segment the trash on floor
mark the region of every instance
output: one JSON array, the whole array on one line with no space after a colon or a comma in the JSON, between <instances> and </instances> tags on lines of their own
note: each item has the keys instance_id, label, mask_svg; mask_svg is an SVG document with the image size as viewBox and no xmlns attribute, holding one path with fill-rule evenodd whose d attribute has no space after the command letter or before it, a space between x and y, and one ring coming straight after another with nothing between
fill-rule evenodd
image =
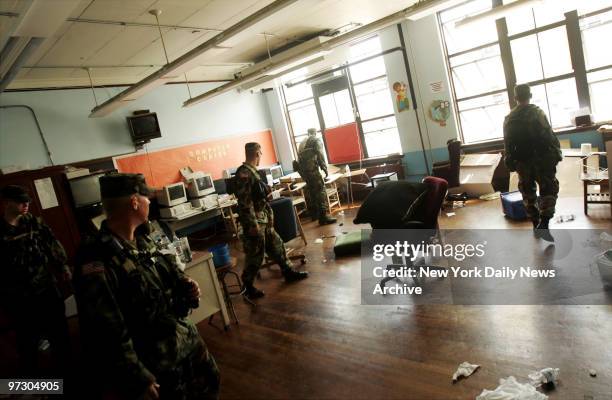
<instances>
[{"instance_id":1,"label":"trash on floor","mask_svg":"<svg viewBox=\"0 0 612 400\"><path fill-rule=\"evenodd\" d=\"M602 232L600 235L600 240L607 241L612 241L612 235L606 232Z\"/></svg>"},{"instance_id":2,"label":"trash on floor","mask_svg":"<svg viewBox=\"0 0 612 400\"><path fill-rule=\"evenodd\" d=\"M450 213L446 213L447 217L452 217L456 215L456 213L452 212L448 212Z\"/></svg>"},{"instance_id":3,"label":"trash on floor","mask_svg":"<svg viewBox=\"0 0 612 400\"><path fill-rule=\"evenodd\" d=\"M340 216L344 216L345 214L344 210L340 210L342 211L338 212L339 217Z\"/></svg>"},{"instance_id":4,"label":"trash on floor","mask_svg":"<svg viewBox=\"0 0 612 400\"><path fill-rule=\"evenodd\" d=\"M342 226L345 224L341 222L341 223L338 224L338 226Z\"/></svg>"},{"instance_id":5,"label":"trash on floor","mask_svg":"<svg viewBox=\"0 0 612 400\"><path fill-rule=\"evenodd\" d=\"M457 382L457 380L461 377L468 377L476 371L480 366L481 365L471 364L470 363L466 361L461 363L455 373L453 374L452 379L453 383Z\"/></svg>"},{"instance_id":6,"label":"trash on floor","mask_svg":"<svg viewBox=\"0 0 612 400\"><path fill-rule=\"evenodd\" d=\"M498 191L496 192L484 194L480 196L479 197L480 200L490 201L495 200L500 198L501 194L502 193Z\"/></svg>"},{"instance_id":7,"label":"trash on floor","mask_svg":"<svg viewBox=\"0 0 612 400\"><path fill-rule=\"evenodd\" d=\"M534 387L538 387L542 385L546 385L547 386L552 387L556 386L560 371L558 368L552 368L548 367L536 372L529 374L528 376L531 381L531 383Z\"/></svg>"},{"instance_id":8,"label":"trash on floor","mask_svg":"<svg viewBox=\"0 0 612 400\"><path fill-rule=\"evenodd\" d=\"M569 214L565 215L561 215L557 216L555 220L557 223L561 223L568 222L575 220L575 215L573 214Z\"/></svg>"},{"instance_id":9,"label":"trash on floor","mask_svg":"<svg viewBox=\"0 0 612 400\"><path fill-rule=\"evenodd\" d=\"M505 379L500 379L500 384L494 391L484 389L480 395L476 397L476 400L545 400L549 397L539 392L530 384L522 384L516 381L516 377L510 376Z\"/></svg>"},{"instance_id":10,"label":"trash on floor","mask_svg":"<svg viewBox=\"0 0 612 400\"><path fill-rule=\"evenodd\" d=\"M314 242L318 244L323 243L323 239L321 238L316 238Z\"/></svg>"},{"instance_id":11,"label":"trash on floor","mask_svg":"<svg viewBox=\"0 0 612 400\"><path fill-rule=\"evenodd\" d=\"M461 208L465 207L465 202L463 201L453 201L452 204L452 208L454 209Z\"/></svg>"},{"instance_id":12,"label":"trash on floor","mask_svg":"<svg viewBox=\"0 0 612 400\"><path fill-rule=\"evenodd\" d=\"M589 369L589 375L592 377L596 377L597 375L597 371L593 369Z\"/></svg>"}]
</instances>

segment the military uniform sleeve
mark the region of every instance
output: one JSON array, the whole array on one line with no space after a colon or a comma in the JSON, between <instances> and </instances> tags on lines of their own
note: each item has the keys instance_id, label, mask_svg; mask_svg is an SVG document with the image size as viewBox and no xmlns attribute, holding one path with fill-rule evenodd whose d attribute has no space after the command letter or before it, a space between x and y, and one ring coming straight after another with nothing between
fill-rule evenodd
<instances>
[{"instance_id":1,"label":"military uniform sleeve","mask_svg":"<svg viewBox=\"0 0 612 400\"><path fill-rule=\"evenodd\" d=\"M516 161L514 160L513 153L514 145L512 136L509 129L506 128L507 118L504 121L504 127L503 131L504 139L504 162L509 171L516 171Z\"/></svg>"},{"instance_id":2,"label":"military uniform sleeve","mask_svg":"<svg viewBox=\"0 0 612 400\"><path fill-rule=\"evenodd\" d=\"M133 343L116 300L113 289L116 285L116 276L99 261L93 260L78 264L74 280L79 316L81 323L87 325L87 332L95 333L95 337L83 338L96 341L93 345L97 347L97 351L105 356L114 370L113 373L120 377L137 391L143 392L150 383L156 380L154 376L139 359L133 347Z\"/></svg>"},{"instance_id":3,"label":"military uniform sleeve","mask_svg":"<svg viewBox=\"0 0 612 400\"><path fill-rule=\"evenodd\" d=\"M242 226L245 233L249 231L252 228L257 226L257 220L253 204L252 193L252 189L254 182L254 178L252 177L250 172L244 169L239 169L236 175L236 195L238 202L239 221Z\"/></svg>"},{"instance_id":4,"label":"military uniform sleeve","mask_svg":"<svg viewBox=\"0 0 612 400\"><path fill-rule=\"evenodd\" d=\"M544 136L543 141L548 142L551 154L552 154L555 161L562 161L562 153L560 147L560 143L558 139L554 133L546 115L542 109L538 109L537 118L537 122L540 127L540 133Z\"/></svg>"},{"instance_id":5,"label":"military uniform sleeve","mask_svg":"<svg viewBox=\"0 0 612 400\"><path fill-rule=\"evenodd\" d=\"M42 235L42 239L46 245L51 254L51 261L52 265L56 268L58 272L71 272L67 264L67 256L64 249L62 245L59 241L54 235L51 229L43 222L37 218L36 221L38 225L40 234Z\"/></svg>"},{"instance_id":6,"label":"military uniform sleeve","mask_svg":"<svg viewBox=\"0 0 612 400\"><path fill-rule=\"evenodd\" d=\"M320 168L327 174L327 166L323 152L323 145L321 141L322 140L316 139L316 146L317 162Z\"/></svg>"}]
</instances>

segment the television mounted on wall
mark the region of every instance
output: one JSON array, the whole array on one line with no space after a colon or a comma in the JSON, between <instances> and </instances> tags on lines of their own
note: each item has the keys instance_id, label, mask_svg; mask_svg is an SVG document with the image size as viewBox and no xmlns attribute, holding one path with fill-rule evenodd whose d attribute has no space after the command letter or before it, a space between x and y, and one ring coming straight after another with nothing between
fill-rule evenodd
<instances>
[{"instance_id":1,"label":"television mounted on wall","mask_svg":"<svg viewBox=\"0 0 612 400\"><path fill-rule=\"evenodd\" d=\"M154 112L147 113L141 113L126 117L129 126L133 142L137 144L146 143L152 139L161 137L161 133L156 113Z\"/></svg>"}]
</instances>

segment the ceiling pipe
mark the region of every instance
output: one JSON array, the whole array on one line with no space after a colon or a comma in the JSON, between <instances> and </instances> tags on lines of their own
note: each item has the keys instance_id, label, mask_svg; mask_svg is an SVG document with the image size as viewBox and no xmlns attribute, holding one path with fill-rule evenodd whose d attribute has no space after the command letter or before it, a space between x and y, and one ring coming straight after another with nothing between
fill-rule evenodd
<instances>
[{"instance_id":1,"label":"ceiling pipe","mask_svg":"<svg viewBox=\"0 0 612 400\"><path fill-rule=\"evenodd\" d=\"M17 57L0 82L0 93L2 93L16 76L21 68L28 60L35 51L45 39L37 37L32 37L28 42L24 48L21 52Z\"/></svg>"},{"instance_id":2,"label":"ceiling pipe","mask_svg":"<svg viewBox=\"0 0 612 400\"><path fill-rule=\"evenodd\" d=\"M416 3L409 7L363 26L342 35L333 38L316 47L304 51L291 58L275 62L270 61L269 59L261 62L262 68L245 75L235 80L185 101L184 100L183 107L188 107L233 89L239 87L270 73L270 71L274 71L292 64L295 60L308 58L314 54L324 51L330 51L335 48L367 35L415 15L423 14L423 10L433 10L438 7L457 2L457 0L425 0ZM270 79L275 78L272 75Z\"/></svg>"},{"instance_id":3,"label":"ceiling pipe","mask_svg":"<svg viewBox=\"0 0 612 400\"><path fill-rule=\"evenodd\" d=\"M109 25L131 27L135 27L158 28L157 24L142 23L134 22L121 21L105 20L94 19L74 18L67 18L67 22L80 23L90 24ZM177 25L166 25L160 24L159 26L164 29L182 30L191 31L214 32L221 32L224 30L220 29L201 27L197 27Z\"/></svg>"},{"instance_id":4,"label":"ceiling pipe","mask_svg":"<svg viewBox=\"0 0 612 400\"><path fill-rule=\"evenodd\" d=\"M205 52L218 46L230 38L235 36L250 27L298 1L299 0L277 0L249 16L178 58L130 87L92 110L90 117L99 117L107 115L111 112L123 105L122 102L133 100L152 88L162 85L168 81L176 78L177 76L190 69L189 64L194 62L194 60ZM176 76L167 76L173 74Z\"/></svg>"}]
</instances>

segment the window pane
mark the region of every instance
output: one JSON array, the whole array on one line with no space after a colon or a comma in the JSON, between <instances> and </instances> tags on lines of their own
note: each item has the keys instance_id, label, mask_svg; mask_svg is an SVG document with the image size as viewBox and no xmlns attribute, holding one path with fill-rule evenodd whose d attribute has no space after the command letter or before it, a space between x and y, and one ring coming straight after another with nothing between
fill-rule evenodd
<instances>
[{"instance_id":1,"label":"window pane","mask_svg":"<svg viewBox=\"0 0 612 400\"><path fill-rule=\"evenodd\" d=\"M565 27L560 27L539 33L538 37L540 44L540 52L541 52L545 78L548 78L573 72L573 67L572 67L568 41Z\"/></svg>"},{"instance_id":2,"label":"window pane","mask_svg":"<svg viewBox=\"0 0 612 400\"><path fill-rule=\"evenodd\" d=\"M509 112L509 105L508 98L506 93L502 93L459 102L458 104L460 120L463 129L464 143L470 143L500 138L503 136L503 121L505 117Z\"/></svg>"},{"instance_id":3,"label":"window pane","mask_svg":"<svg viewBox=\"0 0 612 400\"><path fill-rule=\"evenodd\" d=\"M610 97L612 93L612 69L607 69L586 75L589 83L589 87L591 100L591 104L594 120L598 122L612 120L612 108L610 105Z\"/></svg>"},{"instance_id":4,"label":"window pane","mask_svg":"<svg viewBox=\"0 0 612 400\"><path fill-rule=\"evenodd\" d=\"M517 82L521 83L539 80L543 78L539 58L539 51L536 36L533 35L511 41L511 48Z\"/></svg>"},{"instance_id":5,"label":"window pane","mask_svg":"<svg viewBox=\"0 0 612 400\"><path fill-rule=\"evenodd\" d=\"M612 11L611 11L580 20L585 58L586 68L591 69L612 64L612 51L610 51L610 40L612 37Z\"/></svg>"},{"instance_id":6,"label":"window pane","mask_svg":"<svg viewBox=\"0 0 612 400\"><path fill-rule=\"evenodd\" d=\"M324 121L326 128L330 128L345 124L354 121L353 109L348 90L344 90L336 92L320 97L319 100Z\"/></svg>"},{"instance_id":7,"label":"window pane","mask_svg":"<svg viewBox=\"0 0 612 400\"><path fill-rule=\"evenodd\" d=\"M555 0L539 3L535 3L530 7L522 7L511 11L506 16L506 21L508 28L509 35L515 34L561 21L565 19L565 13L569 11L575 10L580 3L586 3L590 1L570 0ZM504 0L504 5L517 0Z\"/></svg>"},{"instance_id":8,"label":"window pane","mask_svg":"<svg viewBox=\"0 0 612 400\"><path fill-rule=\"evenodd\" d=\"M386 74L386 69L383 57L381 56L358 64L350 67L351 78L354 83L358 83L368 79L381 76Z\"/></svg>"},{"instance_id":9,"label":"window pane","mask_svg":"<svg viewBox=\"0 0 612 400\"><path fill-rule=\"evenodd\" d=\"M455 23L469 16L478 14L491 8L492 4L491 0L475 0L462 5L440 13L440 18L442 25L442 30L447 48L448 54L453 54L458 52L476 47L480 45L497 41L497 33L494 21L485 21L455 28Z\"/></svg>"},{"instance_id":10,"label":"window pane","mask_svg":"<svg viewBox=\"0 0 612 400\"><path fill-rule=\"evenodd\" d=\"M356 61L368 57L372 55L381 53L382 49L378 35L373 37L365 40L350 46L350 61Z\"/></svg>"},{"instance_id":11,"label":"window pane","mask_svg":"<svg viewBox=\"0 0 612 400\"><path fill-rule=\"evenodd\" d=\"M450 58L450 62L454 85L457 98L462 98L505 88L506 87L503 66L498 45L485 48Z\"/></svg>"},{"instance_id":12,"label":"window pane","mask_svg":"<svg viewBox=\"0 0 612 400\"><path fill-rule=\"evenodd\" d=\"M571 113L575 111L579 108L579 104L575 82L574 78L545 84L545 89L543 84L531 88L532 94L532 103L538 105L547 115L552 127L556 129L573 125L571 118Z\"/></svg>"},{"instance_id":13,"label":"window pane","mask_svg":"<svg viewBox=\"0 0 612 400\"><path fill-rule=\"evenodd\" d=\"M302 100L313 97L312 90L310 84L306 83L301 84L290 87L285 87L284 90L285 97L287 104L290 104Z\"/></svg>"},{"instance_id":14,"label":"window pane","mask_svg":"<svg viewBox=\"0 0 612 400\"><path fill-rule=\"evenodd\" d=\"M372 118L385 115L393 114L394 112L393 104L386 77L382 77L382 78L367 82L366 83L354 86L355 93L358 107L362 120L366 120Z\"/></svg>"},{"instance_id":15,"label":"window pane","mask_svg":"<svg viewBox=\"0 0 612 400\"><path fill-rule=\"evenodd\" d=\"M540 33L511 41L512 52L516 75L518 82L528 82L573 72L565 27L560 27ZM542 67L544 71L544 76L542 76ZM540 54L542 64L540 66Z\"/></svg>"},{"instance_id":16,"label":"window pane","mask_svg":"<svg viewBox=\"0 0 612 400\"><path fill-rule=\"evenodd\" d=\"M575 1L577 5L578 14L581 15L606 8L611 6L610 0L590 0L586 1Z\"/></svg>"},{"instance_id":17,"label":"window pane","mask_svg":"<svg viewBox=\"0 0 612 400\"><path fill-rule=\"evenodd\" d=\"M398 153L401 153L401 145L399 137L399 133L397 129L395 117L387 117L365 123L362 125L364 133L365 142L369 157L375 157Z\"/></svg>"},{"instance_id":18,"label":"window pane","mask_svg":"<svg viewBox=\"0 0 612 400\"><path fill-rule=\"evenodd\" d=\"M320 129L319 121L317 115L316 108L314 104L314 100L310 99L299 103L294 104L288 107L288 110L292 126L294 135L298 136L306 133L308 129L313 127Z\"/></svg>"}]
</instances>

